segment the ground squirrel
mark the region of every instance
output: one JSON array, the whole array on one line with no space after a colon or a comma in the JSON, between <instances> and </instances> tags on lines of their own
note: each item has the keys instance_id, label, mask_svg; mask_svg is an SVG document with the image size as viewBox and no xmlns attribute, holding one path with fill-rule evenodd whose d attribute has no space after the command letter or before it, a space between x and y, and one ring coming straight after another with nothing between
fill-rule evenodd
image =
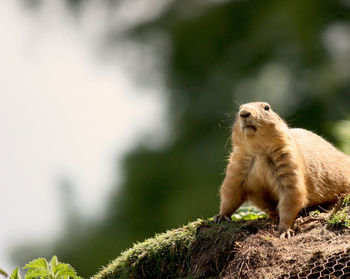
<instances>
[{"instance_id":1,"label":"ground squirrel","mask_svg":"<svg viewBox=\"0 0 350 279\"><path fill-rule=\"evenodd\" d=\"M241 105L233 126L232 140L233 150L230 156L226 171L226 175L220 190L221 203L220 208L220 213L213 218L217 222L224 220L231 221L231 216L245 201L249 201L254 205L267 213L269 217L279 221L278 229L280 236L289 238L291 234L291 228L297 215L303 208L337 201L338 197L350 191L350 158L318 135L303 129L292 129L273 111L268 103L262 102L254 102Z\"/></svg>"}]
</instances>

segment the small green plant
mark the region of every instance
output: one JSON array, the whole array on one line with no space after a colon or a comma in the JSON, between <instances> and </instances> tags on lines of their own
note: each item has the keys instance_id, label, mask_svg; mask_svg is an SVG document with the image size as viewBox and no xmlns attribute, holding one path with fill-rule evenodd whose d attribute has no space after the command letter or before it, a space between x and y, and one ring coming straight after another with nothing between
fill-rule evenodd
<instances>
[{"instance_id":1,"label":"small green plant","mask_svg":"<svg viewBox=\"0 0 350 279\"><path fill-rule=\"evenodd\" d=\"M347 196L343 199L342 204L343 207L348 206L350 206L350 195Z\"/></svg>"},{"instance_id":2,"label":"small green plant","mask_svg":"<svg viewBox=\"0 0 350 279\"><path fill-rule=\"evenodd\" d=\"M341 196L338 201L334 207L330 216L328 220L327 219L328 226L335 228L340 228L344 227L346 228L350 228L350 195L346 196Z\"/></svg>"},{"instance_id":3,"label":"small green plant","mask_svg":"<svg viewBox=\"0 0 350 279\"><path fill-rule=\"evenodd\" d=\"M63 263L59 262L56 256L53 256L50 262L50 264L46 259L42 258L35 259L26 265L22 268L27 270L25 277L25 279L82 279L77 274L75 270L68 264ZM18 266L11 274L10 279L22 279L20 274Z\"/></svg>"},{"instance_id":4,"label":"small green plant","mask_svg":"<svg viewBox=\"0 0 350 279\"><path fill-rule=\"evenodd\" d=\"M327 221L329 225L330 226L336 228L344 227L349 228L350 228L350 217L347 211L347 209L344 209L337 212L333 213Z\"/></svg>"},{"instance_id":5,"label":"small green plant","mask_svg":"<svg viewBox=\"0 0 350 279\"><path fill-rule=\"evenodd\" d=\"M244 205L238 209L234 215L233 213L232 219L235 221L246 220L244 221L250 220L254 220L262 218L267 218L267 215L263 212L259 210L254 207L248 205Z\"/></svg>"},{"instance_id":6,"label":"small green plant","mask_svg":"<svg viewBox=\"0 0 350 279\"><path fill-rule=\"evenodd\" d=\"M316 210L309 212L309 216L316 218L321 212L319 210Z\"/></svg>"}]
</instances>

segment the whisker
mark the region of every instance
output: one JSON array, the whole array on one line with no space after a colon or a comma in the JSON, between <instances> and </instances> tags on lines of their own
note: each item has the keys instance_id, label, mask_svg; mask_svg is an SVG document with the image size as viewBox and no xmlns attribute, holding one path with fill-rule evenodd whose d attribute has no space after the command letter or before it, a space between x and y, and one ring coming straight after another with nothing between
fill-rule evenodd
<instances>
[{"instance_id":1,"label":"whisker","mask_svg":"<svg viewBox=\"0 0 350 279\"><path fill-rule=\"evenodd\" d=\"M235 99L233 101L235 104L236 105L235 110L239 110L237 109L243 104L241 102Z\"/></svg>"},{"instance_id":2,"label":"whisker","mask_svg":"<svg viewBox=\"0 0 350 279\"><path fill-rule=\"evenodd\" d=\"M229 143L230 141L231 143L232 135L233 134L230 134L224 146L226 149Z\"/></svg>"}]
</instances>

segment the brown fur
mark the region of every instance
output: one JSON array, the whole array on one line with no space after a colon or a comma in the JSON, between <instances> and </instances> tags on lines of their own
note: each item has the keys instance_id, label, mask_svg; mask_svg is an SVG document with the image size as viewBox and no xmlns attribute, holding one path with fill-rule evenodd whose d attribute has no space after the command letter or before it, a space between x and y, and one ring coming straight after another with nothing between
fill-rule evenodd
<instances>
[{"instance_id":1,"label":"brown fur","mask_svg":"<svg viewBox=\"0 0 350 279\"><path fill-rule=\"evenodd\" d=\"M329 202L335 202L340 195L350 192L350 158L338 150L328 142L312 132L302 129L290 129L284 121L274 112L267 103L256 102L246 104L241 106L234 124L232 137L233 151L230 156L225 178L220 190L221 201L220 212L215 218L216 222L227 219L246 201L250 201L255 206L264 211L273 219L280 220L278 229L282 236L290 236L289 231L292 226L297 215L302 208L318 205Z\"/></svg>"}]
</instances>

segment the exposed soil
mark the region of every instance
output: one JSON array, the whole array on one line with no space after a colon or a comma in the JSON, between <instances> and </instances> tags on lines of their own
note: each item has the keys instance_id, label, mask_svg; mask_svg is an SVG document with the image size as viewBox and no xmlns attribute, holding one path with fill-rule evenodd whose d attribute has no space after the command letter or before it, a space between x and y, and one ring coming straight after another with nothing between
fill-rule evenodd
<instances>
[{"instance_id":1,"label":"exposed soil","mask_svg":"<svg viewBox=\"0 0 350 279\"><path fill-rule=\"evenodd\" d=\"M348 229L335 230L327 228L326 218L330 215L323 213L316 216L300 217L295 221L295 235L289 239L281 239L277 236L275 224L268 220L248 221L235 236L233 244L220 242L211 247L211 252L206 249L199 249L198 255L193 257L193 265L195 269L193 273L200 277L205 278L211 277L216 278L350 278L350 234ZM209 268L212 264L216 268ZM214 272L222 270L220 274Z\"/></svg>"}]
</instances>

